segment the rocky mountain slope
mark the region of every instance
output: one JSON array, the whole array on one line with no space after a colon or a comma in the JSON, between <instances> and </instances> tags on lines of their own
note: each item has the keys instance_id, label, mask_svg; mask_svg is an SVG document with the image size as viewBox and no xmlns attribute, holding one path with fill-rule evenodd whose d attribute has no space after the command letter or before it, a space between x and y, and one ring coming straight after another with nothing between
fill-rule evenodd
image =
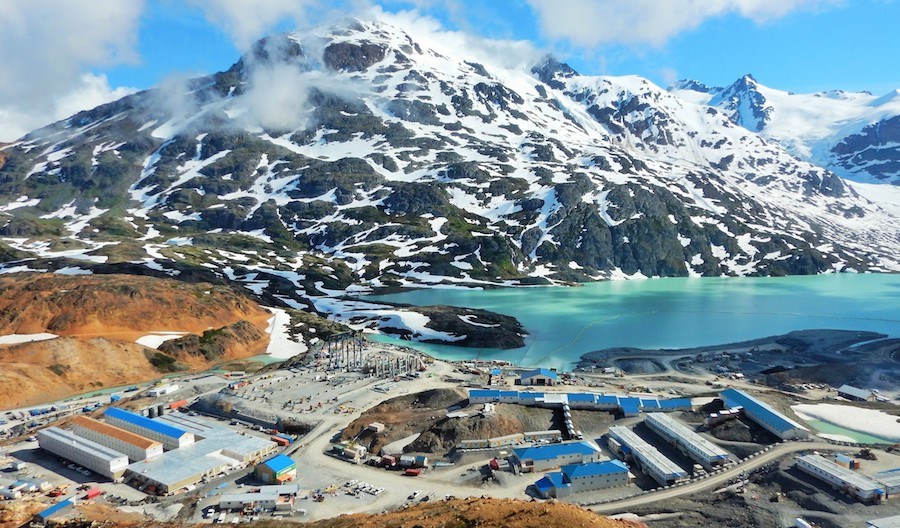
<instances>
[{"instance_id":1,"label":"rocky mountain slope","mask_svg":"<svg viewBox=\"0 0 900 528\"><path fill-rule=\"evenodd\" d=\"M427 316L339 297L376 288L437 284L510 285L646 276L809 274L836 271L889 271L899 269L900 221L861 197L830 172L793 157L781 147L735 125L724 111L690 102L637 77L587 77L548 57L531 67L514 67L480 59L450 42L381 21L353 21L265 39L228 70L178 86L162 86L77 115L29 135L0 151L5 157L0 172L0 250L7 268L168 274L183 280L226 280L240 284L269 303L330 314L358 326L377 325L404 330L413 339L458 341L483 324L466 315L458 317L464 327L451 333L435 330Z\"/></svg>"},{"instance_id":2,"label":"rocky mountain slope","mask_svg":"<svg viewBox=\"0 0 900 528\"><path fill-rule=\"evenodd\" d=\"M726 113L733 122L766 138L776 141L797 157L823 167L845 178L866 183L890 183L900 185L900 89L880 96L865 92L848 92L840 90L803 94L782 91L762 85L750 75L746 75L727 87L710 87L696 81L681 81L670 88L672 93L692 102L711 105Z\"/></svg>"},{"instance_id":3,"label":"rocky mountain slope","mask_svg":"<svg viewBox=\"0 0 900 528\"><path fill-rule=\"evenodd\" d=\"M61 337L40 341L0 344L0 399L6 408L55 400L103 387L123 385L158 378L171 371L204 369L214 364L264 353L269 342L268 321L273 315L248 298L233 291L226 286L203 283L190 284L170 279L121 275L74 275L17 273L0 276L0 335L54 334ZM142 345L142 337L165 332L175 334L160 337L173 339L155 347Z\"/></svg>"}]
</instances>

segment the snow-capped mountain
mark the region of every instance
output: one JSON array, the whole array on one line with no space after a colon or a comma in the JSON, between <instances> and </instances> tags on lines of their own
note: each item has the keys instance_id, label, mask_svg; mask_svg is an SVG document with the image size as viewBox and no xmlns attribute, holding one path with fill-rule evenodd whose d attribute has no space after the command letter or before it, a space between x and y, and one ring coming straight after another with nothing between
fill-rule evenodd
<instances>
[{"instance_id":1,"label":"snow-capped mountain","mask_svg":"<svg viewBox=\"0 0 900 528\"><path fill-rule=\"evenodd\" d=\"M737 124L779 143L795 156L828 169L845 178L865 183L887 183L900 184L900 89L881 96L876 96L866 92L848 92L837 90L807 94L799 94L777 90L761 84L748 74L727 87L709 87L697 81L681 81L669 88L671 92L691 102L710 105L722 110Z\"/></svg>"},{"instance_id":2,"label":"snow-capped mountain","mask_svg":"<svg viewBox=\"0 0 900 528\"><path fill-rule=\"evenodd\" d=\"M687 100L638 77L588 77L548 57L533 67L512 67L474 59L448 44L384 22L352 22L264 39L229 70L176 86L161 86L79 114L31 134L0 150L0 247L6 269L120 270L230 280L271 301L328 312L353 301L336 300L336 294L385 286L433 284L528 284L637 276L796 274L849 270L899 271L900 221L858 195L831 172L794 157L777 144L732 123L728 112Z\"/></svg>"}]
</instances>

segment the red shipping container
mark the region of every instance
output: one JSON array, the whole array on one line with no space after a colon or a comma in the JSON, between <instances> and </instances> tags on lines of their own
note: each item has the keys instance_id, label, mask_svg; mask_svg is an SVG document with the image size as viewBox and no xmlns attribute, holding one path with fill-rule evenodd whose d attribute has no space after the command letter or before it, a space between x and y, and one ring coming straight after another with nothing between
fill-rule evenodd
<instances>
[{"instance_id":1,"label":"red shipping container","mask_svg":"<svg viewBox=\"0 0 900 528\"><path fill-rule=\"evenodd\" d=\"M272 435L271 440L281 446L286 446L290 445L290 441L288 439L277 436L273 436Z\"/></svg>"},{"instance_id":2,"label":"red shipping container","mask_svg":"<svg viewBox=\"0 0 900 528\"><path fill-rule=\"evenodd\" d=\"M100 495L102 490L98 487L94 487L87 490L85 497L85 499L92 499Z\"/></svg>"},{"instance_id":3,"label":"red shipping container","mask_svg":"<svg viewBox=\"0 0 900 528\"><path fill-rule=\"evenodd\" d=\"M405 470L404 474L407 476L419 476L422 470L410 468Z\"/></svg>"},{"instance_id":4,"label":"red shipping container","mask_svg":"<svg viewBox=\"0 0 900 528\"><path fill-rule=\"evenodd\" d=\"M187 401L186 399L182 399L171 403L169 405L169 409L175 409L186 406L188 402Z\"/></svg>"}]
</instances>

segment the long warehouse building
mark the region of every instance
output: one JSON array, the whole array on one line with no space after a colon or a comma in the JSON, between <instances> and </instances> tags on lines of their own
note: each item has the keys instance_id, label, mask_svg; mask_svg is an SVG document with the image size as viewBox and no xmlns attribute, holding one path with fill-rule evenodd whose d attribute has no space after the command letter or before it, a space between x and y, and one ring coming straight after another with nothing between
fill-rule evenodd
<instances>
[{"instance_id":1,"label":"long warehouse building","mask_svg":"<svg viewBox=\"0 0 900 528\"><path fill-rule=\"evenodd\" d=\"M278 446L275 442L254 436L241 434L199 417L191 417L178 413L161 417L153 421L197 435L200 439L194 443L183 448L169 451L154 459L134 463L129 466L126 478L136 483L145 484L158 494L170 494L203 480L213 478L221 473L240 469L261 461L277 450Z\"/></svg>"},{"instance_id":2,"label":"long warehouse building","mask_svg":"<svg viewBox=\"0 0 900 528\"><path fill-rule=\"evenodd\" d=\"M862 502L880 502L884 499L885 493L884 487L876 481L845 467L839 465L819 455L807 455L799 458L796 464L797 468L814 477L831 484L835 488L850 493Z\"/></svg>"},{"instance_id":3,"label":"long warehouse building","mask_svg":"<svg viewBox=\"0 0 900 528\"><path fill-rule=\"evenodd\" d=\"M63 458L80 465L96 473L115 480L124 474L128 465L128 459L126 455L57 427L49 427L38 432L37 436L39 445L43 449Z\"/></svg>"},{"instance_id":4,"label":"long warehouse building","mask_svg":"<svg viewBox=\"0 0 900 528\"><path fill-rule=\"evenodd\" d=\"M742 407L745 416L765 429L771 432L783 440L804 439L809 437L809 431L804 427L776 410L766 403L761 401L738 389L728 388L719 395L725 404L726 408Z\"/></svg>"},{"instance_id":5,"label":"long warehouse building","mask_svg":"<svg viewBox=\"0 0 900 528\"><path fill-rule=\"evenodd\" d=\"M670 415L661 413L648 413L645 422L650 429L668 441L676 445L682 452L708 469L727 464L731 459L730 453L705 438Z\"/></svg>"},{"instance_id":6,"label":"long warehouse building","mask_svg":"<svg viewBox=\"0 0 900 528\"><path fill-rule=\"evenodd\" d=\"M195 439L194 434L180 429L162 421L148 418L135 413L110 406L104 413L104 419L109 423L136 434L162 443L165 449L172 450L185 447L194 443Z\"/></svg>"},{"instance_id":7,"label":"long warehouse building","mask_svg":"<svg viewBox=\"0 0 900 528\"><path fill-rule=\"evenodd\" d=\"M146 438L121 428L84 416L75 416L71 422L73 432L77 435L127 455L132 462L150 459L163 454L163 443Z\"/></svg>"},{"instance_id":8,"label":"long warehouse building","mask_svg":"<svg viewBox=\"0 0 900 528\"><path fill-rule=\"evenodd\" d=\"M633 459L638 462L644 472L662 485L669 485L687 478L687 473L679 466L666 457L655 448L625 426L611 426L609 430L609 438L613 440L610 447L613 451L625 454L630 454Z\"/></svg>"}]
</instances>

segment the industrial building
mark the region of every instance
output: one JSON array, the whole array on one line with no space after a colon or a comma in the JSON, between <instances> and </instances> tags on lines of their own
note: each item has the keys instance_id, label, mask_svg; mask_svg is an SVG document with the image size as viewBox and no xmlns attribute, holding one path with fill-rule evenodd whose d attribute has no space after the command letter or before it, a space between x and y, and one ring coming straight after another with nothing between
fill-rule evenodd
<instances>
[{"instance_id":1,"label":"industrial building","mask_svg":"<svg viewBox=\"0 0 900 528\"><path fill-rule=\"evenodd\" d=\"M549 430L545 431L534 431L522 433L518 433L485 439L479 439L463 440L458 443L457 448L462 449L483 449L505 447L527 443L552 443L561 442L563 439L561 431L557 430Z\"/></svg>"},{"instance_id":2,"label":"industrial building","mask_svg":"<svg viewBox=\"0 0 900 528\"><path fill-rule=\"evenodd\" d=\"M556 384L558 379L558 375L556 372L543 368L533 369L522 373L519 379L521 385L530 386L551 386Z\"/></svg>"},{"instance_id":3,"label":"industrial building","mask_svg":"<svg viewBox=\"0 0 900 528\"><path fill-rule=\"evenodd\" d=\"M160 386L158 386L150 389L147 394L151 397L157 397L173 393L179 390L179 386L175 384L169 384Z\"/></svg>"},{"instance_id":4,"label":"industrial building","mask_svg":"<svg viewBox=\"0 0 900 528\"><path fill-rule=\"evenodd\" d=\"M62 500L50 507L36 514L35 515L35 519L38 523L45 524L50 520L55 517L69 513L76 503L74 496Z\"/></svg>"},{"instance_id":5,"label":"industrial building","mask_svg":"<svg viewBox=\"0 0 900 528\"><path fill-rule=\"evenodd\" d=\"M883 485L886 494L885 499L890 498L896 495L900 494L900 469L894 469L877 473L873 477L876 481Z\"/></svg>"},{"instance_id":6,"label":"industrial building","mask_svg":"<svg viewBox=\"0 0 900 528\"><path fill-rule=\"evenodd\" d=\"M181 413L168 415L152 420L197 437L197 441L182 448L165 452L162 456L132 464L128 468L126 479L130 479L136 484L145 484L160 494L169 494L207 478L211 478L223 472L239 469L260 461L275 451L278 445L270 440L248 435L243 435L200 417L190 417Z\"/></svg>"},{"instance_id":7,"label":"industrial building","mask_svg":"<svg viewBox=\"0 0 900 528\"><path fill-rule=\"evenodd\" d=\"M563 466L559 472L549 473L535 483L535 489L542 498L560 498L574 493L585 492L626 485L633 481L633 477L630 473L627 465L617 460Z\"/></svg>"},{"instance_id":8,"label":"industrial building","mask_svg":"<svg viewBox=\"0 0 900 528\"><path fill-rule=\"evenodd\" d=\"M685 398L663 399L601 394L603 393L572 393L552 392L548 393L528 391L516 391L489 389L469 389L469 404L506 403L551 408L557 408L567 404L571 409L582 410L592 410L618 412L626 416L637 416L640 412L692 410L690 399Z\"/></svg>"},{"instance_id":9,"label":"industrial building","mask_svg":"<svg viewBox=\"0 0 900 528\"><path fill-rule=\"evenodd\" d=\"M873 391L862 389L845 384L837 389L838 396L855 401L867 401L873 399Z\"/></svg>"},{"instance_id":10,"label":"industrial building","mask_svg":"<svg viewBox=\"0 0 900 528\"><path fill-rule=\"evenodd\" d=\"M755 423L774 434L783 440L802 439L808 438L810 434L806 428L777 411L766 403L761 401L738 389L728 388L719 395L727 408L742 407L744 415Z\"/></svg>"},{"instance_id":11,"label":"industrial building","mask_svg":"<svg viewBox=\"0 0 900 528\"><path fill-rule=\"evenodd\" d=\"M606 460L598 446L587 441L562 443L514 449L514 455L522 471L529 472L544 471L571 464L581 464Z\"/></svg>"},{"instance_id":12,"label":"industrial building","mask_svg":"<svg viewBox=\"0 0 900 528\"><path fill-rule=\"evenodd\" d=\"M608 435L611 450L625 457L629 457L638 463L644 473L651 477L662 485L669 485L687 478L687 473L679 466L666 457L654 447L645 441L628 428L621 426L611 426Z\"/></svg>"},{"instance_id":13,"label":"industrial building","mask_svg":"<svg viewBox=\"0 0 900 528\"><path fill-rule=\"evenodd\" d=\"M677 446L681 452L685 454L708 469L723 465L729 462L731 458L729 453L668 414L658 413L648 413L645 422L650 429L663 438Z\"/></svg>"},{"instance_id":14,"label":"industrial building","mask_svg":"<svg viewBox=\"0 0 900 528\"><path fill-rule=\"evenodd\" d=\"M195 439L194 434L180 429L162 421L148 418L120 408L110 407L104 412L104 419L111 424L136 434L162 443L165 449L172 450L185 447L194 443Z\"/></svg>"},{"instance_id":15,"label":"industrial building","mask_svg":"<svg viewBox=\"0 0 900 528\"><path fill-rule=\"evenodd\" d=\"M280 454L258 465L255 470L255 474L260 481L269 484L275 484L295 480L297 473L296 463L291 458L284 454Z\"/></svg>"},{"instance_id":16,"label":"industrial building","mask_svg":"<svg viewBox=\"0 0 900 528\"><path fill-rule=\"evenodd\" d=\"M836 489L852 495L862 502L878 503L884 499L885 493L884 487L875 481L850 469L836 464L820 455L805 455L797 459L796 467L802 471L818 479L830 484Z\"/></svg>"},{"instance_id":17,"label":"industrial building","mask_svg":"<svg viewBox=\"0 0 900 528\"><path fill-rule=\"evenodd\" d=\"M163 444L146 438L121 428L84 416L76 416L71 421L72 431L77 435L124 454L133 462L149 459L163 454Z\"/></svg>"},{"instance_id":18,"label":"industrial building","mask_svg":"<svg viewBox=\"0 0 900 528\"><path fill-rule=\"evenodd\" d=\"M221 494L219 505L220 510L242 510L246 508L258 508L262 511L291 511L296 497L299 493L300 489L298 485L276 485L272 486L263 486L252 492Z\"/></svg>"},{"instance_id":19,"label":"industrial building","mask_svg":"<svg viewBox=\"0 0 900 528\"><path fill-rule=\"evenodd\" d=\"M124 454L92 441L78 436L71 432L55 427L49 427L38 432L37 437L41 448L65 459L80 465L96 473L112 479L117 479L123 475L128 465L128 457Z\"/></svg>"}]
</instances>

